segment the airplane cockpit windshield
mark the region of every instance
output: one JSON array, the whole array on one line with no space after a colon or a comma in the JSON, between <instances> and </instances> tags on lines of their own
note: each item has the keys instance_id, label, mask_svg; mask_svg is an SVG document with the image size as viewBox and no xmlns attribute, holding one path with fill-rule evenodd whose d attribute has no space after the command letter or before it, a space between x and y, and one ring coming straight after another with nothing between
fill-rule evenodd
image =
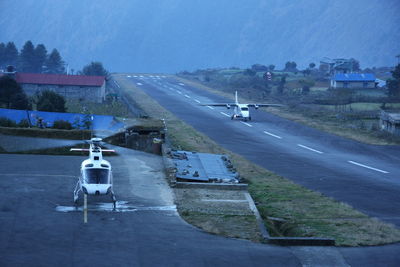
<instances>
[{"instance_id":1,"label":"airplane cockpit windshield","mask_svg":"<svg viewBox=\"0 0 400 267\"><path fill-rule=\"evenodd\" d=\"M248 111L249 110L248 107L242 107L241 110L244 111Z\"/></svg>"},{"instance_id":2,"label":"airplane cockpit windshield","mask_svg":"<svg viewBox=\"0 0 400 267\"><path fill-rule=\"evenodd\" d=\"M110 174L110 170L108 169L91 168L85 170L85 182L89 184L106 184L110 183L109 178Z\"/></svg>"}]
</instances>

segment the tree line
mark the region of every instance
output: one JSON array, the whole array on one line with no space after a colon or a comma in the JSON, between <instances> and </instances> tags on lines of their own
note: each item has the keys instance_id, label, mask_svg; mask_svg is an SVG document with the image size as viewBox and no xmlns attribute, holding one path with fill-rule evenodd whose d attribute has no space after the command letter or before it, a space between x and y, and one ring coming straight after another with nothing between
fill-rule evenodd
<instances>
[{"instance_id":1,"label":"tree line","mask_svg":"<svg viewBox=\"0 0 400 267\"><path fill-rule=\"evenodd\" d=\"M44 44L38 44L35 46L30 40L25 43L19 52L14 42L4 43L0 42L0 69L4 69L10 65L16 67L18 72L27 73L36 73L59 74L66 74L65 63L58 50L54 48L49 54ZM101 62L95 61L83 67L82 71L77 71L77 75L86 75L93 76L93 75L108 76L108 71L103 66Z\"/></svg>"},{"instance_id":2,"label":"tree line","mask_svg":"<svg viewBox=\"0 0 400 267\"><path fill-rule=\"evenodd\" d=\"M65 73L65 64L58 50L54 48L49 54L44 44L39 44L35 46L31 41L27 41L19 52L14 43L15 42L0 43L0 68L4 68L8 66L8 65L15 66L19 72L32 73L38 73L61 74Z\"/></svg>"}]
</instances>

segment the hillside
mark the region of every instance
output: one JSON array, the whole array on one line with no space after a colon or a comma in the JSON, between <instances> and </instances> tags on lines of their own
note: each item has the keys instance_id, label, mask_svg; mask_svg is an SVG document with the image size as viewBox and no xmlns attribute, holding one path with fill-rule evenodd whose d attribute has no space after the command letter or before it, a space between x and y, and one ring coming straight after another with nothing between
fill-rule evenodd
<instances>
[{"instance_id":1,"label":"hillside","mask_svg":"<svg viewBox=\"0 0 400 267\"><path fill-rule=\"evenodd\" d=\"M32 40L35 44L44 43L48 49L57 48L72 68L79 69L92 60L102 61L107 68L113 71L170 72L211 67L248 66L255 63L272 64L282 67L287 60L295 61L302 67L313 61L317 63L322 57L353 57L360 60L362 68L383 65L393 66L397 60L394 56L400 53L398 44L400 40L400 2L395 0L356 0L352 1L340 0L319 1L305 0L294 1L272 0L203 1L169 0L141 1L137 0L99 1L82 0L78 1L26 0L1 0L0 5L0 42L15 41L19 48L28 40Z\"/></svg>"}]
</instances>

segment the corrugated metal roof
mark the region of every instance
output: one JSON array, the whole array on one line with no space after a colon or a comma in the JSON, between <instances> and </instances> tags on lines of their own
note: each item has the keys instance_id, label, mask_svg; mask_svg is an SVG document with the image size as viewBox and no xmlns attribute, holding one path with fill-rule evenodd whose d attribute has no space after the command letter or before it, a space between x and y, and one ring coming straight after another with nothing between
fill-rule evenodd
<instances>
[{"instance_id":1,"label":"corrugated metal roof","mask_svg":"<svg viewBox=\"0 0 400 267\"><path fill-rule=\"evenodd\" d=\"M362 73L338 73L334 75L333 80L338 81L350 81L371 82L376 80L376 78L374 74L370 73L360 74Z\"/></svg>"},{"instance_id":2,"label":"corrugated metal roof","mask_svg":"<svg viewBox=\"0 0 400 267\"><path fill-rule=\"evenodd\" d=\"M188 151L173 151L172 154L173 161L177 169L176 178L179 180L206 182L233 183L238 183L238 174L231 163L227 156L214 154L190 152Z\"/></svg>"},{"instance_id":3,"label":"corrugated metal roof","mask_svg":"<svg viewBox=\"0 0 400 267\"><path fill-rule=\"evenodd\" d=\"M87 86L102 86L105 81L105 76L95 76L73 75L50 74L26 73L16 73L16 82L24 84L40 84L63 85Z\"/></svg>"}]
</instances>

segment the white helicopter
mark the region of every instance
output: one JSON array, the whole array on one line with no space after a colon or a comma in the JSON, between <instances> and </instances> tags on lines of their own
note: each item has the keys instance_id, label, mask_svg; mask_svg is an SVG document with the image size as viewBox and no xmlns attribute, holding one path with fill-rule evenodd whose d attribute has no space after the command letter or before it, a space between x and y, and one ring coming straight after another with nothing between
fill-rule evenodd
<instances>
[{"instance_id":1,"label":"white helicopter","mask_svg":"<svg viewBox=\"0 0 400 267\"><path fill-rule=\"evenodd\" d=\"M110 194L113 202L114 208L116 208L116 199L115 195L113 191L113 179L111 165L108 161L104 160L103 157L102 152L115 152L115 150L102 149L100 146L102 139L100 138L93 138L89 141L87 141L90 145L90 149L71 148L70 151L89 151L89 158L85 160L81 163L81 174L77 182L76 186L74 190L74 202L77 203L79 196L79 192L82 192L87 195L103 195Z\"/></svg>"},{"instance_id":2,"label":"white helicopter","mask_svg":"<svg viewBox=\"0 0 400 267\"><path fill-rule=\"evenodd\" d=\"M277 107L281 107L283 105L277 104L240 104L238 100L238 95L236 90L235 93L235 103L220 103L202 104L202 106L218 106L225 107L229 109L234 106L234 114L232 114L231 119L243 119L246 121L251 119L249 108L253 106L256 110L260 107L269 107L273 106Z\"/></svg>"}]
</instances>

